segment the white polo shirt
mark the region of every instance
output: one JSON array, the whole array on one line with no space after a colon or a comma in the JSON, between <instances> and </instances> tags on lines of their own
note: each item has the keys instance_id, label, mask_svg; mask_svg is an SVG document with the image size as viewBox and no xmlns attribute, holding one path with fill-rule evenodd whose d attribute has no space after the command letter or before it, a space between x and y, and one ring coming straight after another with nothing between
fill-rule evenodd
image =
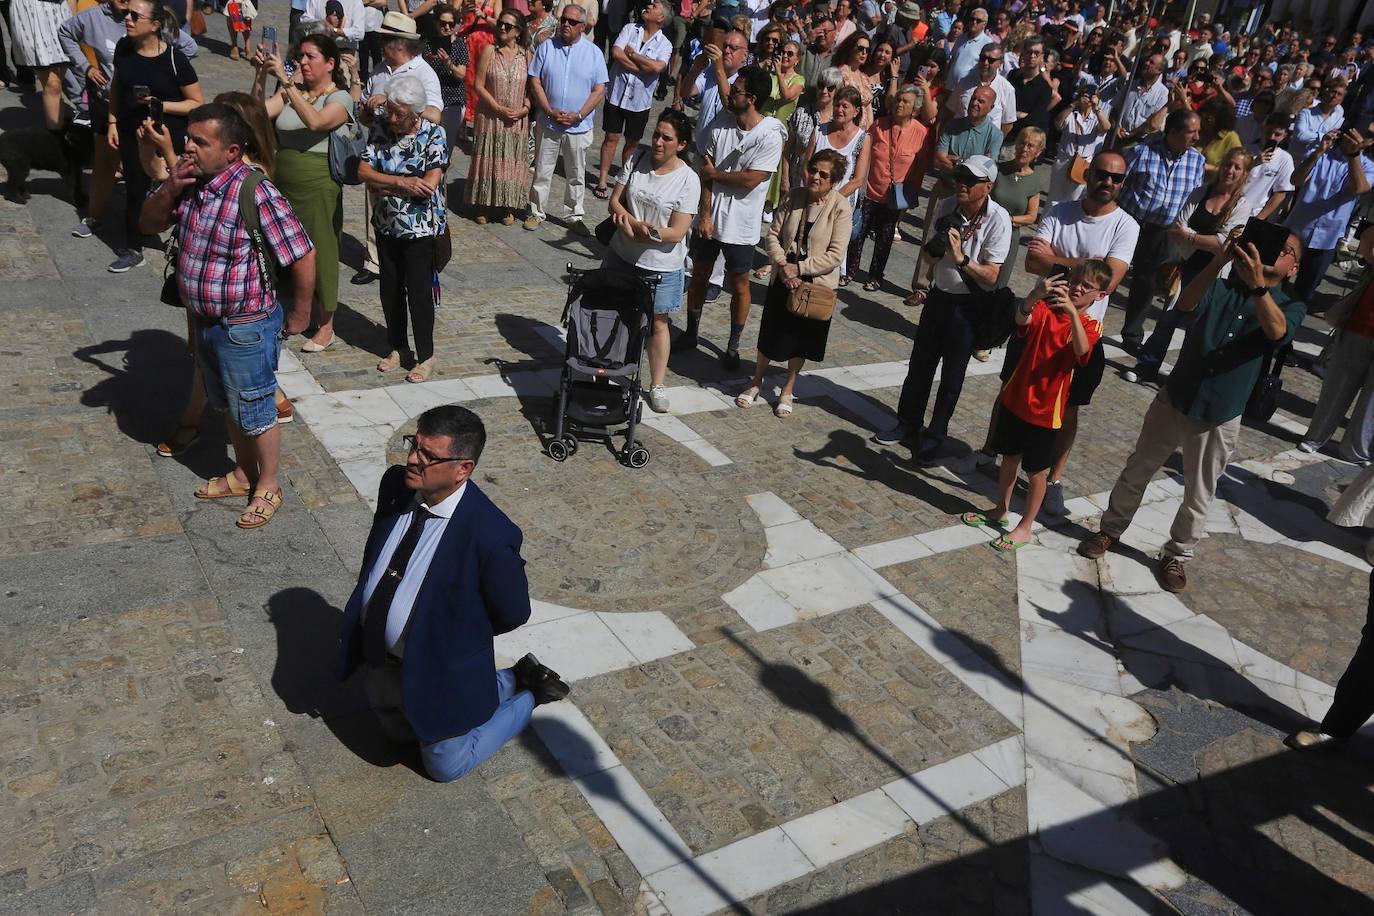
<instances>
[{"instance_id":1,"label":"white polo shirt","mask_svg":"<svg viewBox=\"0 0 1374 916\"><path fill-rule=\"evenodd\" d=\"M659 82L659 74L643 75L635 73L616 63L612 68L613 72L607 100L613 105L626 111L637 112L648 110L652 105L654 92ZM644 29L640 24L630 23L623 27L613 47L627 47L641 55L657 61L668 62L672 53L671 41L661 29L645 41L643 35Z\"/></svg>"},{"instance_id":2,"label":"white polo shirt","mask_svg":"<svg viewBox=\"0 0 1374 916\"><path fill-rule=\"evenodd\" d=\"M1017 115L1015 89L1004 76L998 73L988 85L995 93L996 97L989 115L993 122L1002 125L1011 124L1018 120ZM975 90L983 85L976 70L957 83L956 92L959 100L957 116L967 116L969 102Z\"/></svg>"},{"instance_id":3,"label":"white polo shirt","mask_svg":"<svg viewBox=\"0 0 1374 916\"><path fill-rule=\"evenodd\" d=\"M426 94L426 105L442 112L445 107L438 77L432 67L420 57L416 56L392 71L384 65L370 76L365 91L365 98L378 94L385 94L387 85L393 77L406 75L417 78L423 86Z\"/></svg>"},{"instance_id":4,"label":"white polo shirt","mask_svg":"<svg viewBox=\"0 0 1374 916\"><path fill-rule=\"evenodd\" d=\"M1012 228L1009 212L989 197L986 202L986 213L969 239L965 240L962 251L974 262L981 264L1003 264L1010 255ZM963 273L955 266L951 250L937 262L934 274L934 285L941 291L954 294L966 294L973 292L965 282ZM937 208L937 219L954 212L958 204L956 196L950 196L941 201Z\"/></svg>"}]
</instances>

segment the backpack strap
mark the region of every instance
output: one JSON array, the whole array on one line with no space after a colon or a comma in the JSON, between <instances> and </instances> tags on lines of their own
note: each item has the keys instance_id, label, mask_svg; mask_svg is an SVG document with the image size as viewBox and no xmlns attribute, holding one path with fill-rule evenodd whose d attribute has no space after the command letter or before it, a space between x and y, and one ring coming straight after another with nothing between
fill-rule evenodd
<instances>
[{"instance_id":1,"label":"backpack strap","mask_svg":"<svg viewBox=\"0 0 1374 916\"><path fill-rule=\"evenodd\" d=\"M257 170L250 170L241 183L238 202L240 216L244 229L248 232L264 286L270 289L275 287L275 272L272 267L267 241L262 230L260 214L256 204L256 189L267 177Z\"/></svg>"}]
</instances>

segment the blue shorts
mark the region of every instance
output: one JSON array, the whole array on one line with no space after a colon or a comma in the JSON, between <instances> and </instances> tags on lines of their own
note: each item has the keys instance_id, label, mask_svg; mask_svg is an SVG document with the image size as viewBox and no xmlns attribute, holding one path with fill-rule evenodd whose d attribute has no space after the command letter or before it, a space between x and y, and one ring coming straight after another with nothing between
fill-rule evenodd
<instances>
[{"instance_id":1,"label":"blue shorts","mask_svg":"<svg viewBox=\"0 0 1374 916\"><path fill-rule=\"evenodd\" d=\"M681 309L683 303L684 285L684 270L680 268L674 271L660 272L638 268L627 263L612 249L608 248L603 261L603 268L619 271L629 271L646 280L657 278L658 282L653 292L654 313L658 315L670 314Z\"/></svg>"},{"instance_id":2,"label":"blue shorts","mask_svg":"<svg viewBox=\"0 0 1374 916\"><path fill-rule=\"evenodd\" d=\"M202 372L207 399L213 408L227 411L235 425L248 435L260 435L273 427L277 420L275 395L283 312L281 304L276 304L266 316L256 321L234 324L212 319L196 318L196 353Z\"/></svg>"},{"instance_id":3,"label":"blue shorts","mask_svg":"<svg viewBox=\"0 0 1374 916\"><path fill-rule=\"evenodd\" d=\"M725 262L726 275L737 275L748 272L753 268L755 245L739 243L728 243L694 234L689 248L695 270L699 265L709 272L717 257L723 253Z\"/></svg>"}]
</instances>

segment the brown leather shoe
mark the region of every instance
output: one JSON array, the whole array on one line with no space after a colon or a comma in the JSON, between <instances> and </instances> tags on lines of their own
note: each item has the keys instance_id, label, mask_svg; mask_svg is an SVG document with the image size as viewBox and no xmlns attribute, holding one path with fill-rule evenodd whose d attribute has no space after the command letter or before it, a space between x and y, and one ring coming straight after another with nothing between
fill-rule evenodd
<instances>
[{"instance_id":1,"label":"brown leather shoe","mask_svg":"<svg viewBox=\"0 0 1374 916\"><path fill-rule=\"evenodd\" d=\"M292 403L288 400L284 400L276 403L277 420L279 424L284 424L293 422L294 418L294 408Z\"/></svg>"},{"instance_id":2,"label":"brown leather shoe","mask_svg":"<svg viewBox=\"0 0 1374 916\"><path fill-rule=\"evenodd\" d=\"M1166 557L1161 559L1157 572L1157 579L1166 590L1175 593L1180 592L1187 587L1187 579L1183 561L1176 557Z\"/></svg>"},{"instance_id":3,"label":"brown leather shoe","mask_svg":"<svg viewBox=\"0 0 1374 916\"><path fill-rule=\"evenodd\" d=\"M1076 549L1080 556L1090 559L1099 559L1117 543L1119 539L1100 531L1099 532L1080 542Z\"/></svg>"},{"instance_id":4,"label":"brown leather shoe","mask_svg":"<svg viewBox=\"0 0 1374 916\"><path fill-rule=\"evenodd\" d=\"M1346 739L1339 738L1324 733L1316 729L1298 731L1287 736L1284 741L1285 745L1293 749L1303 751L1329 751L1341 749L1346 743Z\"/></svg>"}]
</instances>

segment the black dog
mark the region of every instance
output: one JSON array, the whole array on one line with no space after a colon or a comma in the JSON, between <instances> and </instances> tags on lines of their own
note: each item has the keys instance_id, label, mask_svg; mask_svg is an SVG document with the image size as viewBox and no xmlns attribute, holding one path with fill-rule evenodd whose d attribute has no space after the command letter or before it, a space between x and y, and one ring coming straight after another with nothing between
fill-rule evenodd
<instances>
[{"instance_id":1,"label":"black dog","mask_svg":"<svg viewBox=\"0 0 1374 916\"><path fill-rule=\"evenodd\" d=\"M6 170L7 178L2 187L5 198L18 203L26 203L30 197L25 185L31 170L55 172L70 180L73 201L78 208L85 208L88 197L83 187L82 171L90 162L93 149L93 137L89 126L70 123L60 131L52 131L40 126L11 129L0 135L0 163Z\"/></svg>"}]
</instances>

